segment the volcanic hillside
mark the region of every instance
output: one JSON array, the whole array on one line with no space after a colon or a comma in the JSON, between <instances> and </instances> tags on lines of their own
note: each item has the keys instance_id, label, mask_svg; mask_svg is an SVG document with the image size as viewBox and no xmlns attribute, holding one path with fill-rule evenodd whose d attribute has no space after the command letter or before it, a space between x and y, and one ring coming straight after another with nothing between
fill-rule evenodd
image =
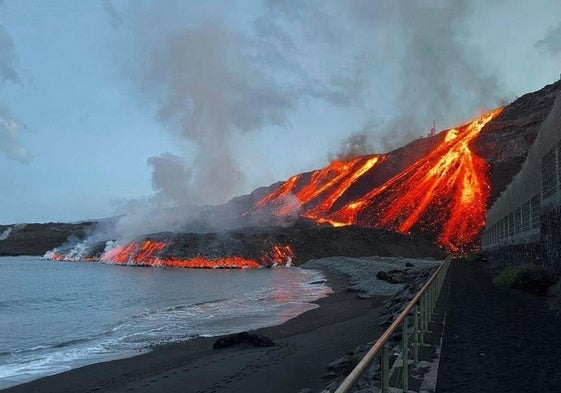
<instances>
[{"instance_id":1,"label":"volcanic hillside","mask_svg":"<svg viewBox=\"0 0 561 393\"><path fill-rule=\"evenodd\" d=\"M487 208L510 182L517 172L537 134L539 126L551 108L556 95L560 91L561 81L535 92L525 95L504 108L498 108L464 125L440 132L436 136L417 140L401 148L386 154L363 156L347 161L335 161L323 169L296 175L277 185L253 205L250 215L283 217L297 215L334 226L355 225L384 229L404 233L425 233L434 239L436 243L451 252L463 253L479 249L479 237L484 225Z\"/></svg>"},{"instance_id":2,"label":"volcanic hillside","mask_svg":"<svg viewBox=\"0 0 561 393\"><path fill-rule=\"evenodd\" d=\"M385 154L374 154L345 161L334 161L325 168L292 176L288 180L257 189L250 194L235 198L226 204L205 209L179 233L150 234L132 240L115 239L93 240L86 234L94 231L93 223L76 227L60 224L1 227L0 255L39 254L57 245L48 255L57 260L97 260L114 263L182 266L189 267L250 267L303 262L309 258L336 255L361 256L377 255L410 256L438 256L440 252L432 241L448 251L463 253L478 249L486 211L519 170L537 134L540 125L551 109L556 96L561 90L561 82L556 82L538 91L524 95L509 105L489 112L467 124L441 132L434 136L416 140L401 148Z\"/></svg>"}]
</instances>

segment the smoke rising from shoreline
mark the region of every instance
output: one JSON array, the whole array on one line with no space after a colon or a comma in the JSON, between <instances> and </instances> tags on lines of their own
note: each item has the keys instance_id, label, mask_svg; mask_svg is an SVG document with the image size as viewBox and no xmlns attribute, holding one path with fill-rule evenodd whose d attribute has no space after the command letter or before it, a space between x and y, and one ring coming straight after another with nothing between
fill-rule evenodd
<instances>
[{"instance_id":1,"label":"smoke rising from shoreline","mask_svg":"<svg viewBox=\"0 0 561 393\"><path fill-rule=\"evenodd\" d=\"M6 240L9 236L13 230L13 228L11 227L9 227L1 233L0 234L0 241L2 240Z\"/></svg>"}]
</instances>

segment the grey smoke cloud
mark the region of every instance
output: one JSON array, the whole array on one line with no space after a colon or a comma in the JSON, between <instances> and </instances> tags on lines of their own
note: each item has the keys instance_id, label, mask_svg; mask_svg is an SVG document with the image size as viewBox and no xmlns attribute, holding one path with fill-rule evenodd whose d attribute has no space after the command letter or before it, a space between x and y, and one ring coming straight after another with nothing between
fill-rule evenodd
<instances>
[{"instance_id":1,"label":"grey smoke cloud","mask_svg":"<svg viewBox=\"0 0 561 393\"><path fill-rule=\"evenodd\" d=\"M119 32L122 38L127 31L133 31L133 41L125 41L124 72L142 99L155 104L157 119L182 141L196 148L195 155L181 157L168 153L149 158L148 163L152 169L152 184L156 194L144 201L131 201L124 211L128 213L117 222L117 232L130 237L137 230L178 230L186 221L197 217L195 206L213 205L222 203L245 190L245 176L241 169L233 147L237 137L249 133L253 133L270 126L281 128L290 127L289 114L294 108L308 100L321 100L335 106L347 106L357 102L361 95L356 93L362 85L348 80L358 75L329 72L319 75L312 75L305 65L307 54L299 45L287 22L295 16L281 4L268 6L243 30L229 23L219 10L208 18L184 17L181 2L169 2L165 10L155 7L132 12L119 20L125 25ZM307 22L303 17L313 15L312 8L302 4L297 7L299 15L297 22L305 27ZM337 36L326 22L323 41L335 42ZM168 212L174 205L173 214ZM314 31L308 30L310 37Z\"/></svg>"},{"instance_id":2,"label":"grey smoke cloud","mask_svg":"<svg viewBox=\"0 0 561 393\"><path fill-rule=\"evenodd\" d=\"M123 17L120 11L119 11L111 0L102 0L102 5L105 11L110 19L111 25L115 28L117 28L121 26L123 22Z\"/></svg>"},{"instance_id":3,"label":"grey smoke cloud","mask_svg":"<svg viewBox=\"0 0 561 393\"><path fill-rule=\"evenodd\" d=\"M166 206L218 205L244 190L245 179L232 146L239 136L270 126L279 128L290 127L290 113L313 99L337 107L362 108L366 114L362 128L344 141L339 158L390 150L428 131L434 118L440 124L473 117L477 108L494 106L502 92L493 73L482 67L481 53L468 45L466 24L470 13L470 2L466 0L421 2L352 0L341 2L271 0L264 2L263 11L244 29L230 22L220 9L203 17L190 15L180 2L170 2L165 10L148 7L119 19L129 34L124 52L124 72L142 99L155 105L156 118L182 140L197 149L195 155L180 157L167 153L148 159L153 172L152 183L156 193L149 203L152 213ZM368 107L371 96L393 102L396 109L392 117L381 117L377 107ZM135 208L137 218L146 214ZM323 64L315 63L319 53Z\"/></svg>"},{"instance_id":4,"label":"grey smoke cloud","mask_svg":"<svg viewBox=\"0 0 561 393\"><path fill-rule=\"evenodd\" d=\"M11 159L24 163L29 162L32 158L31 154L25 146L20 142L21 134L24 129L23 125L12 112L0 97L0 153ZM13 42L11 37L4 27L0 24L0 89L7 81L22 85L22 80L19 71L18 59L15 53Z\"/></svg>"},{"instance_id":5,"label":"grey smoke cloud","mask_svg":"<svg viewBox=\"0 0 561 393\"><path fill-rule=\"evenodd\" d=\"M357 157L374 153L376 143L373 139L372 128L374 125L369 121L361 130L348 136L342 143L339 149L336 153L329 153L329 160L350 160Z\"/></svg>"},{"instance_id":6,"label":"grey smoke cloud","mask_svg":"<svg viewBox=\"0 0 561 393\"><path fill-rule=\"evenodd\" d=\"M550 31L545 38L535 43L535 46L553 55L559 55L561 52L561 23L559 23L558 26Z\"/></svg>"},{"instance_id":7,"label":"grey smoke cloud","mask_svg":"<svg viewBox=\"0 0 561 393\"><path fill-rule=\"evenodd\" d=\"M21 78L18 71L18 59L15 53L14 48L13 41L10 35L2 25L0 25L0 85L7 81L10 81L16 83L21 84Z\"/></svg>"},{"instance_id":8,"label":"grey smoke cloud","mask_svg":"<svg viewBox=\"0 0 561 393\"><path fill-rule=\"evenodd\" d=\"M356 81L361 69L348 75L335 72L312 76L304 65L306 56L287 27L286 20L291 18L306 26L304 18L313 14L312 9L304 3L298 7L298 18L294 19L294 13L283 4L272 4L250 24L250 31L243 31L228 24L219 15L201 22L176 23L177 13L146 13L137 18L136 37L142 44L128 65L127 72L144 97L157 102L157 118L177 135L197 147L196 157L184 161L180 170L177 160L168 155L150 159L150 163L156 173L154 187L160 195L169 196L179 204L215 204L223 202L244 190L245 178L231 147L237 136L271 126L282 128L289 127L289 113L298 105L310 99L321 100L337 106L347 106L357 102L361 95L357 92L363 86ZM337 41L332 28L327 22L323 30L325 42ZM172 167L182 173L178 181L167 180L166 175ZM156 18L158 25L174 26L161 32L152 28Z\"/></svg>"},{"instance_id":9,"label":"grey smoke cloud","mask_svg":"<svg viewBox=\"0 0 561 393\"><path fill-rule=\"evenodd\" d=\"M175 31L160 38L144 60L150 65L140 81L144 88L159 94L160 103L157 114L158 119L197 147L198 151L191 165L192 179L189 188L184 188L186 198L191 198L190 202L212 204L222 202L242 189L244 180L231 148L232 137L237 133L257 130L267 125L285 126L288 122L287 112L294 104L274 79L253 63L244 38L237 33L218 23L213 23ZM171 184L160 180L160 185ZM162 188L164 194L169 192Z\"/></svg>"},{"instance_id":10,"label":"grey smoke cloud","mask_svg":"<svg viewBox=\"0 0 561 393\"><path fill-rule=\"evenodd\" d=\"M400 78L402 82L399 90L398 99L403 116L396 119L391 123L396 135L402 135L413 126L415 131L423 128L429 128L431 118L447 122L457 121L458 116L473 117L475 108L488 107L497 103L501 96L496 76L484 69L481 61L483 54L470 47L466 39L465 22L470 13L469 1L408 2L406 7L403 2L398 10L402 38L405 44L403 57L400 63Z\"/></svg>"},{"instance_id":11,"label":"grey smoke cloud","mask_svg":"<svg viewBox=\"0 0 561 393\"><path fill-rule=\"evenodd\" d=\"M152 169L152 185L157 194L157 198L161 198L164 203L169 202L176 204L180 204L185 203L186 197L189 193L188 185L192 176L192 172L191 168L187 167L183 159L176 155L169 153L164 153L156 157L149 157L148 164Z\"/></svg>"},{"instance_id":12,"label":"grey smoke cloud","mask_svg":"<svg viewBox=\"0 0 561 393\"><path fill-rule=\"evenodd\" d=\"M356 0L348 2L352 18L357 24L371 26L374 30L378 24L383 24L383 31L378 30L373 33L388 51L386 59L377 57L376 61L385 61L396 66L389 97L395 94L396 114L386 122L375 125L369 119L363 128L371 129L378 148L383 152L396 148L419 136L420 130L428 132L434 119L438 125L470 119L475 116L478 109L497 106L503 94L495 73L483 66L483 53L470 46L466 27L471 11L471 2L466 0L421 2L401 1L383 1L373 2Z\"/></svg>"},{"instance_id":13,"label":"grey smoke cloud","mask_svg":"<svg viewBox=\"0 0 561 393\"><path fill-rule=\"evenodd\" d=\"M6 240L8 238L11 233L13 229L12 227L7 228L7 229L0 233L0 241L2 240Z\"/></svg>"},{"instance_id":14,"label":"grey smoke cloud","mask_svg":"<svg viewBox=\"0 0 561 393\"><path fill-rule=\"evenodd\" d=\"M0 100L0 153L11 159L24 163L29 162L32 158L32 156L28 149L21 144L20 138L22 131L24 128L22 124L12 113L6 105Z\"/></svg>"}]
</instances>

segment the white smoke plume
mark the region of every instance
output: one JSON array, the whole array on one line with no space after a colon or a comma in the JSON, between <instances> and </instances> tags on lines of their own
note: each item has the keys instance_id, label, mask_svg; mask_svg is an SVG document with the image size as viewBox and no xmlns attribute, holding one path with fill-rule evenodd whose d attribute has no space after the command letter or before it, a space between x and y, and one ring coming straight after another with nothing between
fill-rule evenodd
<instances>
[{"instance_id":1,"label":"white smoke plume","mask_svg":"<svg viewBox=\"0 0 561 393\"><path fill-rule=\"evenodd\" d=\"M244 47L244 37L217 22L171 32L160 39L142 61L149 65L140 81L145 89L158 93L161 103L158 109L158 119L197 146L198 151L189 168L183 170L190 175L176 180L182 181L183 203L212 204L222 202L243 189L243 177L231 148L232 137L236 133L257 130L266 125L285 125L287 121L286 113L292 104L272 77L254 65L250 55ZM162 167L178 169L177 160L168 154L152 160L158 173L156 187L164 194L172 194L175 200L180 199L173 179L164 179L165 172ZM166 186L173 186L169 192Z\"/></svg>"},{"instance_id":2,"label":"white smoke plume","mask_svg":"<svg viewBox=\"0 0 561 393\"><path fill-rule=\"evenodd\" d=\"M20 138L24 127L0 96L0 153L11 159L25 163L30 161L32 157L31 154L26 147L22 145ZM0 89L7 81L22 85L22 80L18 68L18 59L15 53L13 42L11 37L4 27L0 24Z\"/></svg>"},{"instance_id":3,"label":"white smoke plume","mask_svg":"<svg viewBox=\"0 0 561 393\"><path fill-rule=\"evenodd\" d=\"M545 38L535 43L535 45L539 48L552 55L557 56L561 55L561 22L557 26L549 31Z\"/></svg>"},{"instance_id":4,"label":"white smoke plume","mask_svg":"<svg viewBox=\"0 0 561 393\"><path fill-rule=\"evenodd\" d=\"M377 124L368 118L359 134L369 135L362 137L368 147L368 141L375 141L380 152L386 152L409 142L414 138L429 132L433 119L439 124L453 125L459 120L466 121L475 116L480 108L491 108L498 105L503 94L495 73L484 66L484 53L469 45L468 26L472 2L467 0L450 1L442 0L413 2L402 0L387 0L374 2L357 0L348 2L354 22L365 28L378 43L376 50L384 54L377 56L371 52L368 57L373 58L373 70L378 62L383 61L394 65L395 75L388 75L389 85L379 85L377 89L386 89L388 99L395 99L395 115L388 120ZM343 153L348 143L344 142Z\"/></svg>"},{"instance_id":5,"label":"white smoke plume","mask_svg":"<svg viewBox=\"0 0 561 393\"><path fill-rule=\"evenodd\" d=\"M0 241L5 240L7 239L13 230L13 228L11 227L9 227L1 233L0 234Z\"/></svg>"},{"instance_id":6,"label":"white smoke plume","mask_svg":"<svg viewBox=\"0 0 561 393\"><path fill-rule=\"evenodd\" d=\"M189 10L182 2L168 2L165 10L150 7L132 16L122 18L123 27L120 31L133 31L133 42L128 41L126 57L122 62L124 71L143 100L156 103L156 118L184 143L196 147L195 155L182 157L169 153L149 158L148 163L152 169L152 183L155 195L147 200L130 202L126 208L127 214L117 222L117 231L130 235L141 228L146 232L156 230L177 230L188 220L198 216L196 206L221 204L245 190L246 180L233 150L234 141L242 134L256 132L270 126L281 128L289 127L289 113L298 105L310 99L324 101L333 105L346 106L357 101L356 84L349 84L347 77L334 72L312 77L301 63L306 56L300 52L291 35L278 21L288 18L280 6L270 5L251 23L246 31L228 22L226 14L217 9L213 16L197 20L182 17ZM153 29L156 24L163 28Z\"/></svg>"}]
</instances>

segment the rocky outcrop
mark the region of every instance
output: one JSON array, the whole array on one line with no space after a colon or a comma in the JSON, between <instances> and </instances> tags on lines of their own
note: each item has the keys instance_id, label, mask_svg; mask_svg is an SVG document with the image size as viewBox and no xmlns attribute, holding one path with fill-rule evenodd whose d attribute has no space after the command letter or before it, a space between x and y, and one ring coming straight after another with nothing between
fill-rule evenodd
<instances>
[{"instance_id":1,"label":"rocky outcrop","mask_svg":"<svg viewBox=\"0 0 561 393\"><path fill-rule=\"evenodd\" d=\"M0 225L0 233L6 233L10 229L9 234L2 240L0 240L0 256L35 255L43 255L48 251L67 242L70 238L83 239L93 228L95 222L85 222L81 223L71 224L66 223L24 224L8 225L6 226Z\"/></svg>"},{"instance_id":2,"label":"rocky outcrop","mask_svg":"<svg viewBox=\"0 0 561 393\"><path fill-rule=\"evenodd\" d=\"M250 345L256 347L268 347L275 346L275 343L268 337L260 334L244 332L239 333L230 335L222 337L216 340L213 345L213 349L220 349L229 347L235 345L245 344Z\"/></svg>"}]
</instances>

